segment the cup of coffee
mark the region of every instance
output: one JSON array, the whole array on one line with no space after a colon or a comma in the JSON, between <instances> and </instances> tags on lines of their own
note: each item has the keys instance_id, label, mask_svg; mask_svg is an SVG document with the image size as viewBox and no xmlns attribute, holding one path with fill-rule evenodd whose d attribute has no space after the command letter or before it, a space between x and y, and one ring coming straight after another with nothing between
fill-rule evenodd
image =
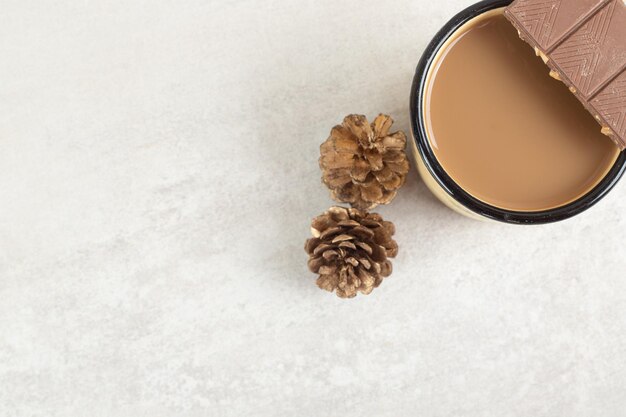
<instances>
[{"instance_id":1,"label":"cup of coffee","mask_svg":"<svg viewBox=\"0 0 626 417\"><path fill-rule=\"evenodd\" d=\"M432 193L449 207L472 218L519 224L541 224L562 220L582 212L598 202L617 182L626 168L626 155L607 137L600 132L600 126L566 86L548 76L549 69L528 44L521 40L515 27L506 20L503 13L510 0L486 0L469 7L452 18L436 35L427 48L418 65L412 86L410 106L414 156L419 173Z\"/></svg>"}]
</instances>

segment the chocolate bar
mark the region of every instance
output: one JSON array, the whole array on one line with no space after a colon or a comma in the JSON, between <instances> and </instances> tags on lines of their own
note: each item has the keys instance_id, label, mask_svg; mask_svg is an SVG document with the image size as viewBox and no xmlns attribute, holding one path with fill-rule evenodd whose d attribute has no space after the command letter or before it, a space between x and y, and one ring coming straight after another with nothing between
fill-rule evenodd
<instances>
[{"instance_id":1,"label":"chocolate bar","mask_svg":"<svg viewBox=\"0 0 626 417\"><path fill-rule=\"evenodd\" d=\"M521 38L534 47L536 52L551 69L550 75L564 82L602 126L602 132L611 138L622 150L626 148L626 0L516 0L505 9L505 16L516 27Z\"/></svg>"}]
</instances>

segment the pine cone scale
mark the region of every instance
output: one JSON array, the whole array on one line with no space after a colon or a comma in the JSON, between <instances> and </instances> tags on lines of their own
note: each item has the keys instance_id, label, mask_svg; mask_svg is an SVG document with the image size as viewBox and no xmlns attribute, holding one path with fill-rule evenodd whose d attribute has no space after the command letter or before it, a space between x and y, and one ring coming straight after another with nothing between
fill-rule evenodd
<instances>
[{"instance_id":1,"label":"pine cone scale","mask_svg":"<svg viewBox=\"0 0 626 417\"><path fill-rule=\"evenodd\" d=\"M383 114L379 114L375 119L373 123L373 127L374 131L379 138L387 136L390 129L393 123L393 119L388 116Z\"/></svg>"},{"instance_id":2,"label":"pine cone scale","mask_svg":"<svg viewBox=\"0 0 626 417\"><path fill-rule=\"evenodd\" d=\"M384 167L383 159L383 155L377 150L373 149L368 149L364 151L364 155L368 162L370 166L371 171L381 171Z\"/></svg>"},{"instance_id":3,"label":"pine cone scale","mask_svg":"<svg viewBox=\"0 0 626 417\"><path fill-rule=\"evenodd\" d=\"M375 233L369 228L363 225L358 226L351 229L351 234L362 240L370 239L374 237Z\"/></svg>"},{"instance_id":4,"label":"pine cone scale","mask_svg":"<svg viewBox=\"0 0 626 417\"><path fill-rule=\"evenodd\" d=\"M341 248L344 248L349 249L356 250L356 245L353 243L349 241L343 241L345 242L341 242L338 246Z\"/></svg>"},{"instance_id":5,"label":"pine cone scale","mask_svg":"<svg viewBox=\"0 0 626 417\"><path fill-rule=\"evenodd\" d=\"M338 226L345 226L356 227L360 226L360 223L356 221L352 220L343 220L339 222L338 221Z\"/></svg>"},{"instance_id":6,"label":"pine cone scale","mask_svg":"<svg viewBox=\"0 0 626 417\"><path fill-rule=\"evenodd\" d=\"M333 236L340 233L343 229L338 226L334 226L336 227L330 227L322 232L319 237L322 240L324 240L331 236Z\"/></svg>"},{"instance_id":7,"label":"pine cone scale","mask_svg":"<svg viewBox=\"0 0 626 417\"><path fill-rule=\"evenodd\" d=\"M323 275L330 275L335 273L337 268L334 266L324 265L319 268L317 272Z\"/></svg>"},{"instance_id":8,"label":"pine cone scale","mask_svg":"<svg viewBox=\"0 0 626 417\"><path fill-rule=\"evenodd\" d=\"M402 181L400 177L394 174L391 174L390 178L385 180L381 180L381 184L385 190L389 191L394 190L395 190L400 186Z\"/></svg>"},{"instance_id":9,"label":"pine cone scale","mask_svg":"<svg viewBox=\"0 0 626 417\"><path fill-rule=\"evenodd\" d=\"M362 115L349 115L344 118L343 125L347 127L356 137L359 141L361 145L366 148L371 145L371 140L374 136L371 126L367 121L366 117Z\"/></svg>"},{"instance_id":10,"label":"pine cone scale","mask_svg":"<svg viewBox=\"0 0 626 417\"><path fill-rule=\"evenodd\" d=\"M351 177L342 172L329 171L327 175L326 174L324 178L324 182L327 186L332 187L343 187L352 182Z\"/></svg>"},{"instance_id":11,"label":"pine cone scale","mask_svg":"<svg viewBox=\"0 0 626 417\"><path fill-rule=\"evenodd\" d=\"M363 200L368 201L377 201L377 202L382 200L384 195L383 188L378 184L370 184L372 185L361 187L361 196Z\"/></svg>"},{"instance_id":12,"label":"pine cone scale","mask_svg":"<svg viewBox=\"0 0 626 417\"><path fill-rule=\"evenodd\" d=\"M373 251L371 246L366 243L362 242L357 242L357 246L358 246L362 249L369 255L371 255Z\"/></svg>"},{"instance_id":13,"label":"pine cone scale","mask_svg":"<svg viewBox=\"0 0 626 417\"><path fill-rule=\"evenodd\" d=\"M311 271L315 273L318 273L320 268L324 265L324 261L320 258L310 258L308 262L308 266Z\"/></svg>"},{"instance_id":14,"label":"pine cone scale","mask_svg":"<svg viewBox=\"0 0 626 417\"><path fill-rule=\"evenodd\" d=\"M351 174L352 181L359 182L364 182L367 178L368 175L371 171L371 165L366 159L356 158L353 163Z\"/></svg>"},{"instance_id":15,"label":"pine cone scale","mask_svg":"<svg viewBox=\"0 0 626 417\"><path fill-rule=\"evenodd\" d=\"M383 147L390 150L404 150L406 146L406 136L401 132L396 132L383 138L382 143Z\"/></svg>"},{"instance_id":16,"label":"pine cone scale","mask_svg":"<svg viewBox=\"0 0 626 417\"><path fill-rule=\"evenodd\" d=\"M350 183L338 191L334 190L330 192L333 199L351 203L355 202L360 196L359 190L354 183Z\"/></svg>"},{"instance_id":17,"label":"pine cone scale","mask_svg":"<svg viewBox=\"0 0 626 417\"><path fill-rule=\"evenodd\" d=\"M330 137L332 140L326 142L329 146L332 149L336 152L342 154L355 154L359 149L359 145L353 139L350 130L342 126L332 128Z\"/></svg>"},{"instance_id":18,"label":"pine cone scale","mask_svg":"<svg viewBox=\"0 0 626 417\"><path fill-rule=\"evenodd\" d=\"M305 250L307 253L311 253L314 249L314 248L318 246L321 241L317 238L310 238L306 240L305 245Z\"/></svg>"}]
</instances>

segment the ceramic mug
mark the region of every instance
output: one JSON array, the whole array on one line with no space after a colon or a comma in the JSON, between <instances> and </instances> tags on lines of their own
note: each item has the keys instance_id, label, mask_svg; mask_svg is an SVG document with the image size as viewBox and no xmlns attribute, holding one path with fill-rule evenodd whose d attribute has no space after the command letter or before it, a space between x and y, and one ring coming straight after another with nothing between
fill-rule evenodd
<instances>
[{"instance_id":1,"label":"ceramic mug","mask_svg":"<svg viewBox=\"0 0 626 417\"><path fill-rule=\"evenodd\" d=\"M460 12L444 25L427 47L418 64L411 89L410 112L413 154L418 171L424 182L433 194L447 206L462 214L475 219L497 221L514 224L541 224L554 222L566 219L582 212L595 204L611 190L623 174L626 167L626 153L622 151L607 174L596 186L583 196L565 205L543 211L515 211L499 208L486 203L474 197L460 187L446 172L436 158L427 136L424 117L425 92L432 66L440 50L451 36L468 21L488 11L508 6L512 0L487 0L475 4Z\"/></svg>"}]
</instances>

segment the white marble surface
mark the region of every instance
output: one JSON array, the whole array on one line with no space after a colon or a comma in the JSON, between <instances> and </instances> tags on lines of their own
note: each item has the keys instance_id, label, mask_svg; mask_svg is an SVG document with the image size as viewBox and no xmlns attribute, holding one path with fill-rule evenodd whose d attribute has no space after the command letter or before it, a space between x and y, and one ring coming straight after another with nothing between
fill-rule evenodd
<instances>
[{"instance_id":1,"label":"white marble surface","mask_svg":"<svg viewBox=\"0 0 626 417\"><path fill-rule=\"evenodd\" d=\"M626 219L626 181L590 212L560 224L526 228L470 221L441 206L413 175L395 202L379 211L397 224L400 249L393 276L370 296L345 301L316 288L302 248L311 218L331 205L317 168L318 145L344 114L390 112L407 131L409 87L418 58L437 28L470 2L465 0L357 1L316 0L56 1L2 0L0 10L0 416L342 416L419 416L622 417L626 408Z\"/></svg>"}]
</instances>

